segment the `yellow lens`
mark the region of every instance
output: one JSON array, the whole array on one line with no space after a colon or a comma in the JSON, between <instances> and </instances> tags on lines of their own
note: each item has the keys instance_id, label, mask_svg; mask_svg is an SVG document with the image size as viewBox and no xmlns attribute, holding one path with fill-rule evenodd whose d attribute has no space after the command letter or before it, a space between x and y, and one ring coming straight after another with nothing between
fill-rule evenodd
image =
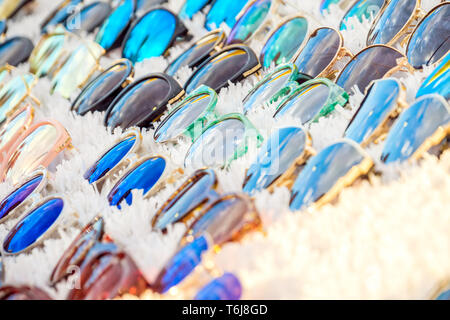
<instances>
[{"instance_id":1,"label":"yellow lens","mask_svg":"<svg viewBox=\"0 0 450 320\"><path fill-rule=\"evenodd\" d=\"M47 157L48 153L53 149L55 144L58 140L59 135L57 128L50 124L46 124L38 127L34 130L22 141L8 161L8 168L6 172L6 179L15 184L28 175L42 164L42 161Z\"/></svg>"},{"instance_id":2,"label":"yellow lens","mask_svg":"<svg viewBox=\"0 0 450 320\"><path fill-rule=\"evenodd\" d=\"M8 123L0 130L0 150L2 150L5 146L7 144L11 141L12 137L21 132L25 130L27 123L29 120L27 116L28 110L24 110L18 114Z\"/></svg>"},{"instance_id":3,"label":"yellow lens","mask_svg":"<svg viewBox=\"0 0 450 320\"><path fill-rule=\"evenodd\" d=\"M20 103L25 99L31 88L35 82L35 77L30 74L26 74L17 76L12 79L0 89L0 124L4 122L12 113L14 113Z\"/></svg>"},{"instance_id":4,"label":"yellow lens","mask_svg":"<svg viewBox=\"0 0 450 320\"><path fill-rule=\"evenodd\" d=\"M0 20L6 19L10 17L10 15L16 11L19 7L23 1L24 0L2 0L4 1L0 1Z\"/></svg>"},{"instance_id":5,"label":"yellow lens","mask_svg":"<svg viewBox=\"0 0 450 320\"><path fill-rule=\"evenodd\" d=\"M104 49L99 45L93 42L87 42L78 46L68 57L63 63L52 80L52 93L57 92L66 98L70 98L71 94L79 87L83 86L87 82L89 78L95 71L98 65L98 59L104 54Z\"/></svg>"},{"instance_id":6,"label":"yellow lens","mask_svg":"<svg viewBox=\"0 0 450 320\"><path fill-rule=\"evenodd\" d=\"M37 45L33 50L30 56L29 62L30 66L30 71L34 74L39 77L45 76L50 73L56 64L63 52L63 49L67 42L67 36L63 33L59 34L44 35Z\"/></svg>"}]
</instances>

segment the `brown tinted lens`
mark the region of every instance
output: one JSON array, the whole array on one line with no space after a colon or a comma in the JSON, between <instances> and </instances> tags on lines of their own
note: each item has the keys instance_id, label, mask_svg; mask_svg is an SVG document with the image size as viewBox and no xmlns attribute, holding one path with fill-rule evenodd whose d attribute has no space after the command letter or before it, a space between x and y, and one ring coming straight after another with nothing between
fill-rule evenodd
<instances>
[{"instance_id":1,"label":"brown tinted lens","mask_svg":"<svg viewBox=\"0 0 450 320\"><path fill-rule=\"evenodd\" d=\"M40 289L36 287L19 287L5 286L0 289L0 300L51 300L51 297L47 293Z\"/></svg>"}]
</instances>

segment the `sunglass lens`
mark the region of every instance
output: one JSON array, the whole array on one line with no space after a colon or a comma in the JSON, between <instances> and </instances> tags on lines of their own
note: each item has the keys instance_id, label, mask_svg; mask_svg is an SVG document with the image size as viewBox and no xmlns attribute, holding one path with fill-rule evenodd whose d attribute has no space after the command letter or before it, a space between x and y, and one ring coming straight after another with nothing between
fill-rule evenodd
<instances>
[{"instance_id":1,"label":"sunglass lens","mask_svg":"<svg viewBox=\"0 0 450 320\"><path fill-rule=\"evenodd\" d=\"M238 278L234 275L230 273L226 273L220 277L215 279L202 288L197 294L194 299L197 300L240 300L242 293L242 286Z\"/></svg>"},{"instance_id":2,"label":"sunglass lens","mask_svg":"<svg viewBox=\"0 0 450 320\"><path fill-rule=\"evenodd\" d=\"M28 38L22 37L15 37L11 38L0 44L0 66L7 64L14 66L16 66L23 62L27 60L31 53L34 47L32 42Z\"/></svg>"},{"instance_id":3,"label":"sunglass lens","mask_svg":"<svg viewBox=\"0 0 450 320\"><path fill-rule=\"evenodd\" d=\"M108 151L98 160L90 167L84 175L84 178L88 180L90 184L100 179L119 163L128 153L136 143L136 138L134 135L123 140L118 143Z\"/></svg>"},{"instance_id":4,"label":"sunglass lens","mask_svg":"<svg viewBox=\"0 0 450 320\"><path fill-rule=\"evenodd\" d=\"M272 4L272 0L257 0L249 7L238 21L234 25L227 40L227 44L241 43L245 43L262 24L267 16L270 10Z\"/></svg>"},{"instance_id":5,"label":"sunglass lens","mask_svg":"<svg viewBox=\"0 0 450 320\"><path fill-rule=\"evenodd\" d=\"M335 83L340 86L347 92L351 92L355 84L361 92L364 92L365 88L369 85L371 81L382 78L387 72L397 66L397 60L404 57L401 53L389 47L378 45L367 48L356 55L342 71Z\"/></svg>"},{"instance_id":6,"label":"sunglass lens","mask_svg":"<svg viewBox=\"0 0 450 320\"><path fill-rule=\"evenodd\" d=\"M424 81L416 94L416 98L428 94L436 93L442 95L446 100L450 100L450 53L448 53L443 60L434 70Z\"/></svg>"},{"instance_id":7,"label":"sunglass lens","mask_svg":"<svg viewBox=\"0 0 450 320\"><path fill-rule=\"evenodd\" d=\"M40 289L36 287L29 287L25 286L19 287L8 286L4 286L0 288L0 300L51 300L51 297L47 293Z\"/></svg>"},{"instance_id":8,"label":"sunglass lens","mask_svg":"<svg viewBox=\"0 0 450 320\"><path fill-rule=\"evenodd\" d=\"M346 142L340 142L327 147L315 156L309 160L298 176L293 186L291 194L290 205L291 210L300 210L312 204L318 200L332 189L341 177L345 176L352 168L361 164L365 157L354 145Z\"/></svg>"},{"instance_id":9,"label":"sunglass lens","mask_svg":"<svg viewBox=\"0 0 450 320\"><path fill-rule=\"evenodd\" d=\"M57 60L61 56L64 46L68 44L68 38L65 33L55 34L57 33L47 36L42 39L34 49L29 59L30 71L32 73L39 77L42 77L53 72L53 69L56 65Z\"/></svg>"},{"instance_id":10,"label":"sunglass lens","mask_svg":"<svg viewBox=\"0 0 450 320\"><path fill-rule=\"evenodd\" d=\"M26 75L17 76L12 79L4 86L0 90L0 124L7 119L8 114L11 114L18 105L27 95L29 90L32 86L35 80L34 76L30 74L24 74Z\"/></svg>"},{"instance_id":11,"label":"sunglass lens","mask_svg":"<svg viewBox=\"0 0 450 320\"><path fill-rule=\"evenodd\" d=\"M209 31L220 26L222 22L226 23L231 29L236 22L236 17L246 4L248 0L235 0L231 2L226 0L215 0L210 9L206 17L205 26Z\"/></svg>"},{"instance_id":12,"label":"sunglass lens","mask_svg":"<svg viewBox=\"0 0 450 320\"><path fill-rule=\"evenodd\" d=\"M430 65L439 61L450 49L450 3L446 3L433 10L418 26L412 35L407 48L406 53L409 63L415 68L420 68L424 65Z\"/></svg>"},{"instance_id":13,"label":"sunglass lens","mask_svg":"<svg viewBox=\"0 0 450 320\"><path fill-rule=\"evenodd\" d=\"M41 25L41 33L47 33L49 30L57 25L62 24L74 11L76 7L82 0L72 0L63 2L66 4L60 6L54 11L45 19Z\"/></svg>"},{"instance_id":14,"label":"sunglass lens","mask_svg":"<svg viewBox=\"0 0 450 320\"><path fill-rule=\"evenodd\" d=\"M3 243L3 249L9 253L18 253L35 243L53 224L57 219L63 210L64 204L63 200L60 198L53 198L48 200L22 218L8 234Z\"/></svg>"},{"instance_id":15,"label":"sunglass lens","mask_svg":"<svg viewBox=\"0 0 450 320\"><path fill-rule=\"evenodd\" d=\"M398 82L392 79L386 79L375 82L368 92L365 98L350 122L345 132L345 137L351 139L359 144L367 140L373 133L387 118L395 109L397 106L397 102L400 92L400 86Z\"/></svg>"},{"instance_id":16,"label":"sunglass lens","mask_svg":"<svg viewBox=\"0 0 450 320\"><path fill-rule=\"evenodd\" d=\"M23 109L25 110L20 111L14 116L3 126L0 131L0 161L3 157L3 152L7 152L8 146L12 145L20 136L31 123L32 119L31 112L29 108Z\"/></svg>"},{"instance_id":17,"label":"sunglass lens","mask_svg":"<svg viewBox=\"0 0 450 320\"><path fill-rule=\"evenodd\" d=\"M38 175L25 183L18 188L6 197L0 204L0 219L7 217L11 211L25 201L28 197L39 185L43 179L43 175Z\"/></svg>"},{"instance_id":18,"label":"sunglass lens","mask_svg":"<svg viewBox=\"0 0 450 320\"><path fill-rule=\"evenodd\" d=\"M261 51L260 60L263 67L268 68L273 62L276 66L283 62L287 62L292 58L303 42L306 36L308 28L308 23L306 19L302 17L296 17L286 22L273 33L264 45Z\"/></svg>"},{"instance_id":19,"label":"sunglass lens","mask_svg":"<svg viewBox=\"0 0 450 320\"><path fill-rule=\"evenodd\" d=\"M378 13L384 4L385 0L357 0L347 12L343 18L340 24L340 30L353 29L353 22L356 18L360 23L364 19L368 20L372 19L377 16Z\"/></svg>"},{"instance_id":20,"label":"sunglass lens","mask_svg":"<svg viewBox=\"0 0 450 320\"><path fill-rule=\"evenodd\" d=\"M143 190L144 195L145 194L154 187L161 177L166 167L166 161L160 157L154 157L146 160L123 177L117 182L108 195L108 199L111 206L117 206L120 210L120 203L125 199L128 205L131 205L132 201L132 196L131 191L136 189Z\"/></svg>"},{"instance_id":21,"label":"sunglass lens","mask_svg":"<svg viewBox=\"0 0 450 320\"><path fill-rule=\"evenodd\" d=\"M105 111L113 100L122 89L122 85L124 85L128 78L132 73L133 69L131 64L128 60L124 60L110 67L99 75L83 88L83 89L72 105L72 110L78 114L83 115L88 112L99 111Z\"/></svg>"},{"instance_id":22,"label":"sunglass lens","mask_svg":"<svg viewBox=\"0 0 450 320\"><path fill-rule=\"evenodd\" d=\"M220 166L225 165L228 161L232 159L237 149L243 142L246 129L244 123L237 119L227 119L216 124L208 128L193 144L188 151L185 160L185 167L192 167L196 168Z\"/></svg>"},{"instance_id":23,"label":"sunglass lens","mask_svg":"<svg viewBox=\"0 0 450 320\"><path fill-rule=\"evenodd\" d=\"M134 63L149 58L163 55L170 45L175 35L177 24L177 19L172 13L164 9L155 9L144 15L132 28L128 33L123 43L122 56L128 59Z\"/></svg>"},{"instance_id":24,"label":"sunglass lens","mask_svg":"<svg viewBox=\"0 0 450 320\"><path fill-rule=\"evenodd\" d=\"M102 46L105 50L109 50L114 48L117 44L130 22L133 16L135 8L134 0L124 0L111 14L103 23L95 37L95 41Z\"/></svg>"},{"instance_id":25,"label":"sunglass lens","mask_svg":"<svg viewBox=\"0 0 450 320\"><path fill-rule=\"evenodd\" d=\"M193 16L201 10L208 4L209 0L187 0L183 2L185 3L184 4L179 14L180 18L185 19L192 19Z\"/></svg>"},{"instance_id":26,"label":"sunglass lens","mask_svg":"<svg viewBox=\"0 0 450 320\"><path fill-rule=\"evenodd\" d=\"M77 32L81 31L90 32L94 31L94 29L102 24L104 20L108 17L112 10L111 6L105 2L98 1L91 4L85 6L78 12L76 12L69 17L67 19L64 24L67 30L71 32Z\"/></svg>"},{"instance_id":27,"label":"sunglass lens","mask_svg":"<svg viewBox=\"0 0 450 320\"><path fill-rule=\"evenodd\" d=\"M293 63L297 66L299 72L307 74L313 77L317 77L332 61L336 56L340 48L341 40L337 31L331 28L319 28L310 37L307 43Z\"/></svg>"},{"instance_id":28,"label":"sunglass lens","mask_svg":"<svg viewBox=\"0 0 450 320\"><path fill-rule=\"evenodd\" d=\"M425 140L435 133L440 126L448 126L450 121L450 112L442 100L435 96L425 96L403 112L396 121L390 130L383 149L381 159L387 163L398 161L403 161L411 157L418 148L424 144Z\"/></svg>"},{"instance_id":29,"label":"sunglass lens","mask_svg":"<svg viewBox=\"0 0 450 320\"><path fill-rule=\"evenodd\" d=\"M304 153L306 145L307 139L305 132L301 128L295 127L286 127L274 131L262 147L258 155L256 162L251 165L247 171L243 187L243 191L249 194L253 194L255 192L269 187L273 182L290 168L298 157Z\"/></svg>"}]
</instances>

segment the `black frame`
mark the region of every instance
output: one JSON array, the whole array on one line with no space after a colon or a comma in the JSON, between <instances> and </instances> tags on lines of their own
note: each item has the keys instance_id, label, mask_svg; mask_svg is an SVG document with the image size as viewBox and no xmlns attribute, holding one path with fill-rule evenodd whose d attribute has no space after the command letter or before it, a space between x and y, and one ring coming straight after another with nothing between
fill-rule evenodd
<instances>
[{"instance_id":1,"label":"black frame","mask_svg":"<svg viewBox=\"0 0 450 320\"><path fill-rule=\"evenodd\" d=\"M108 126L107 121L111 112L115 105L126 93L132 89L138 84L149 79L154 78L160 78L166 81L169 85L169 91L165 98L163 102L158 105L155 109L151 111L141 120L134 125L135 126L141 128L152 128L153 124L152 123L160 118L167 109L167 105L170 101L178 96L181 98L184 93L183 89L177 81L172 77L164 73L157 72L159 73L152 73L148 75L136 80L119 93L111 103L106 111L103 122L106 128Z\"/></svg>"},{"instance_id":2,"label":"black frame","mask_svg":"<svg viewBox=\"0 0 450 320\"><path fill-rule=\"evenodd\" d=\"M219 92L219 90L228 86L228 81L235 83L240 81L249 76L243 74L249 71L255 69L252 74L258 71L261 67L258 57L252 49L246 45L242 44L235 44L233 45L227 46L218 52L211 56L198 67L190 76L185 83L184 87L185 91L192 79L203 67L209 63L218 56L222 54L227 51L234 50L242 50L246 52L248 58L246 63L243 68L240 69L239 72L229 79L225 79L217 88L211 88L217 92Z\"/></svg>"},{"instance_id":3,"label":"black frame","mask_svg":"<svg viewBox=\"0 0 450 320\"><path fill-rule=\"evenodd\" d=\"M77 114L83 116L90 112L100 111L104 111L108 108L111 103L117 96L126 86L126 81L132 76L134 72L134 68L131 62L127 59L120 59L108 68L98 75L92 80L84 86L81 92L73 102L71 106L71 111L73 111ZM120 65L124 65L129 70L122 80L118 83L110 90L98 101L92 105L90 109L84 112L80 113L75 109L75 105L84 94L89 87L101 78L114 67Z\"/></svg>"}]
</instances>

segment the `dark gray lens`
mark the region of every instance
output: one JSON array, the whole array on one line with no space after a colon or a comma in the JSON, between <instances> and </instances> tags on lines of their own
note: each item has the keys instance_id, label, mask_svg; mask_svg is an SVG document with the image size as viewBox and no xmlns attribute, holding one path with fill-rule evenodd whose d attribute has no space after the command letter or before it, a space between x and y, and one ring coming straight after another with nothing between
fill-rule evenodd
<instances>
[{"instance_id":1,"label":"dark gray lens","mask_svg":"<svg viewBox=\"0 0 450 320\"><path fill-rule=\"evenodd\" d=\"M31 41L27 38L23 37L15 37L7 40L0 45L0 66L7 64L12 66L16 66L23 62L27 60L31 53L33 49L33 45Z\"/></svg>"},{"instance_id":2,"label":"dark gray lens","mask_svg":"<svg viewBox=\"0 0 450 320\"><path fill-rule=\"evenodd\" d=\"M73 14L65 20L65 26L67 30L72 32L81 31L92 32L96 28L102 24L105 19L109 16L112 10L111 6L107 3L103 2L96 2L83 7L80 11Z\"/></svg>"}]
</instances>

